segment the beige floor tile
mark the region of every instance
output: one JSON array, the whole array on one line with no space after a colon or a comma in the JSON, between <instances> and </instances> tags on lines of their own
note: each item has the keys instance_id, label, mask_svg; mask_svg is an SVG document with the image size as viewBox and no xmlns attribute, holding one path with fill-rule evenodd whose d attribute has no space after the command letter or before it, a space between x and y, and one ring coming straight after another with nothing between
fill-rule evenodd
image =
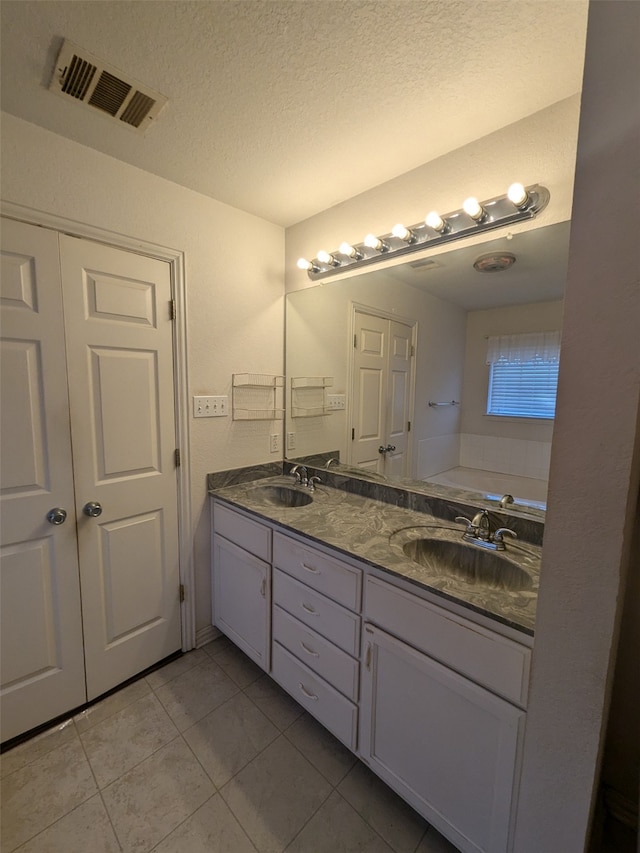
<instances>
[{"instance_id":1,"label":"beige floor tile","mask_svg":"<svg viewBox=\"0 0 640 853\"><path fill-rule=\"evenodd\" d=\"M146 682L154 690L164 684L179 676L205 661L208 657L202 649L191 651L177 658L169 663L146 676Z\"/></svg>"},{"instance_id":2,"label":"beige floor tile","mask_svg":"<svg viewBox=\"0 0 640 853\"><path fill-rule=\"evenodd\" d=\"M255 853L255 848L219 794L216 794L210 799L154 849L154 853Z\"/></svg>"},{"instance_id":3,"label":"beige floor tile","mask_svg":"<svg viewBox=\"0 0 640 853\"><path fill-rule=\"evenodd\" d=\"M1 853L8 853L46 828L96 793L96 785L83 749L79 741L72 741L52 751L36 761L4 778L1 784Z\"/></svg>"},{"instance_id":4,"label":"beige floor tile","mask_svg":"<svg viewBox=\"0 0 640 853\"><path fill-rule=\"evenodd\" d=\"M0 758L0 776L4 777L24 767L42 757L53 750L71 741L78 739L78 734L72 719L69 719L14 747L3 754Z\"/></svg>"},{"instance_id":5,"label":"beige floor tile","mask_svg":"<svg viewBox=\"0 0 640 853\"><path fill-rule=\"evenodd\" d=\"M221 794L257 848L260 853L281 853L332 791L330 785L295 748L285 737L281 736L222 788Z\"/></svg>"},{"instance_id":6,"label":"beige floor tile","mask_svg":"<svg viewBox=\"0 0 640 853\"><path fill-rule=\"evenodd\" d=\"M383 837L396 853L413 853L429 825L424 820L361 762L357 763L337 788L339 792L379 834Z\"/></svg>"},{"instance_id":7,"label":"beige floor tile","mask_svg":"<svg viewBox=\"0 0 640 853\"><path fill-rule=\"evenodd\" d=\"M98 724L144 696L150 693L150 688L146 681L142 678L121 689L76 715L74 721L79 733L83 732Z\"/></svg>"},{"instance_id":8,"label":"beige floor tile","mask_svg":"<svg viewBox=\"0 0 640 853\"><path fill-rule=\"evenodd\" d=\"M456 847L446 839L433 827L429 827L426 833L417 849L416 853L458 853L458 848Z\"/></svg>"},{"instance_id":9,"label":"beige floor tile","mask_svg":"<svg viewBox=\"0 0 640 853\"><path fill-rule=\"evenodd\" d=\"M282 731L298 718L303 712L303 708L296 702L268 676L265 674L245 689L245 693L253 700L261 711Z\"/></svg>"},{"instance_id":10,"label":"beige floor tile","mask_svg":"<svg viewBox=\"0 0 640 853\"><path fill-rule=\"evenodd\" d=\"M18 849L17 853L118 853L121 849L117 840L100 796L96 795L67 814L54 824Z\"/></svg>"},{"instance_id":11,"label":"beige floor tile","mask_svg":"<svg viewBox=\"0 0 640 853\"><path fill-rule=\"evenodd\" d=\"M80 737L99 787L104 788L178 735L178 731L156 696L150 693L84 733Z\"/></svg>"},{"instance_id":12,"label":"beige floor tile","mask_svg":"<svg viewBox=\"0 0 640 853\"><path fill-rule=\"evenodd\" d=\"M154 691L173 721L180 731L184 731L193 725L232 696L238 692L238 687L213 660L207 657L207 660Z\"/></svg>"},{"instance_id":13,"label":"beige floor tile","mask_svg":"<svg viewBox=\"0 0 640 853\"><path fill-rule=\"evenodd\" d=\"M253 702L240 692L213 711L184 733L185 739L217 787L221 787L279 735L279 731L256 706Z\"/></svg>"},{"instance_id":14,"label":"beige floor tile","mask_svg":"<svg viewBox=\"0 0 640 853\"><path fill-rule=\"evenodd\" d=\"M213 640L201 648L211 657L215 659L219 654L235 646L226 636L223 635Z\"/></svg>"},{"instance_id":15,"label":"beige floor tile","mask_svg":"<svg viewBox=\"0 0 640 853\"><path fill-rule=\"evenodd\" d=\"M264 674L264 670L255 663L236 646L232 645L230 647L216 655L214 660L242 690L255 681Z\"/></svg>"},{"instance_id":16,"label":"beige floor tile","mask_svg":"<svg viewBox=\"0 0 640 853\"><path fill-rule=\"evenodd\" d=\"M392 853L392 849L335 790L290 845L286 849L287 853Z\"/></svg>"},{"instance_id":17,"label":"beige floor tile","mask_svg":"<svg viewBox=\"0 0 640 853\"><path fill-rule=\"evenodd\" d=\"M103 792L104 801L121 845L125 853L143 853L150 850L183 822L215 793L214 787L182 738L178 737L106 788Z\"/></svg>"},{"instance_id":18,"label":"beige floor tile","mask_svg":"<svg viewBox=\"0 0 640 853\"><path fill-rule=\"evenodd\" d=\"M333 786L337 786L353 766L357 760L355 756L311 716L304 713L283 733L323 775Z\"/></svg>"}]
</instances>

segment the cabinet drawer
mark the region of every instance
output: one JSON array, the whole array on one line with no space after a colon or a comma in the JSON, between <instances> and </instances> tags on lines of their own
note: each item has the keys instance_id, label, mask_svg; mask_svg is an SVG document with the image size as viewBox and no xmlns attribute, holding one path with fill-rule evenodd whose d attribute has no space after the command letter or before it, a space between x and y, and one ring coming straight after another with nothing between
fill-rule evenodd
<instances>
[{"instance_id":1,"label":"cabinet drawer","mask_svg":"<svg viewBox=\"0 0 640 853\"><path fill-rule=\"evenodd\" d=\"M360 611L362 572L313 548L302 544L276 531L274 535L273 552L274 556L273 561L274 565L332 599L353 610Z\"/></svg>"},{"instance_id":2,"label":"cabinet drawer","mask_svg":"<svg viewBox=\"0 0 640 853\"><path fill-rule=\"evenodd\" d=\"M273 609L272 625L273 639L279 643L348 698L355 702L358 698L359 662L276 605Z\"/></svg>"},{"instance_id":3,"label":"cabinet drawer","mask_svg":"<svg viewBox=\"0 0 640 853\"><path fill-rule=\"evenodd\" d=\"M383 581L369 577L366 584L366 618L416 648L498 694L525 707L527 696L531 653L529 649L463 619Z\"/></svg>"},{"instance_id":4,"label":"cabinet drawer","mask_svg":"<svg viewBox=\"0 0 640 853\"><path fill-rule=\"evenodd\" d=\"M213 518L215 532L236 543L246 550L266 561L271 563L271 529L227 507L219 502L214 502Z\"/></svg>"},{"instance_id":5,"label":"cabinet drawer","mask_svg":"<svg viewBox=\"0 0 640 853\"><path fill-rule=\"evenodd\" d=\"M281 571L273 569L273 602L351 655L357 656L359 652L360 628L360 617Z\"/></svg>"},{"instance_id":6,"label":"cabinet drawer","mask_svg":"<svg viewBox=\"0 0 640 853\"><path fill-rule=\"evenodd\" d=\"M304 665L277 643L274 643L272 653L272 677L303 707L349 748L355 750L356 743L357 707Z\"/></svg>"}]
</instances>

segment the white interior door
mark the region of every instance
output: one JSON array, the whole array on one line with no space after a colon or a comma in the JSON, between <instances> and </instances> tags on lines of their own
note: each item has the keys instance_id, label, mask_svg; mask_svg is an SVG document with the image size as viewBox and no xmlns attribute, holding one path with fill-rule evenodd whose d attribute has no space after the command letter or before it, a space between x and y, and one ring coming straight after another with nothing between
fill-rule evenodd
<instances>
[{"instance_id":1,"label":"white interior door","mask_svg":"<svg viewBox=\"0 0 640 853\"><path fill-rule=\"evenodd\" d=\"M351 463L368 470L400 476L407 476L409 467L408 427L412 402L412 328L404 323L356 310L355 315L355 340L352 385L352 422ZM395 448L381 453L379 448Z\"/></svg>"},{"instance_id":2,"label":"white interior door","mask_svg":"<svg viewBox=\"0 0 640 853\"><path fill-rule=\"evenodd\" d=\"M1 348L0 499L1 736L2 742L82 704L86 699L72 463L66 371L64 361L64 332L57 233L48 230L3 219L0 303ZM51 524L46 517L56 507L67 513L63 523Z\"/></svg>"},{"instance_id":3,"label":"white interior door","mask_svg":"<svg viewBox=\"0 0 640 853\"><path fill-rule=\"evenodd\" d=\"M181 647L173 370L170 267L167 263L91 242L60 235L72 437L73 445L88 699L92 699Z\"/></svg>"}]
</instances>

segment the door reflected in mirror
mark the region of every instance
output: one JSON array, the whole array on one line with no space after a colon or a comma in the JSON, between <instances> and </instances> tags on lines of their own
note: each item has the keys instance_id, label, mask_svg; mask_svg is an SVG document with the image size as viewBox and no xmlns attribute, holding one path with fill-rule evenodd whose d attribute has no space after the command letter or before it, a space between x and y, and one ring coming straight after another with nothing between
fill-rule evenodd
<instances>
[{"instance_id":1,"label":"door reflected in mirror","mask_svg":"<svg viewBox=\"0 0 640 853\"><path fill-rule=\"evenodd\" d=\"M296 459L322 454L339 459L340 466L372 479L405 483L429 481L490 494L498 500L504 494L513 494L517 506L545 508L553 419L486 415L489 374L487 347L489 337L561 330L570 223L564 222L456 249L382 270L374 270L289 293L286 300L287 458ZM480 256L514 254L516 261L504 270L478 271L473 264ZM490 270L493 265L485 260L480 269Z\"/></svg>"}]
</instances>

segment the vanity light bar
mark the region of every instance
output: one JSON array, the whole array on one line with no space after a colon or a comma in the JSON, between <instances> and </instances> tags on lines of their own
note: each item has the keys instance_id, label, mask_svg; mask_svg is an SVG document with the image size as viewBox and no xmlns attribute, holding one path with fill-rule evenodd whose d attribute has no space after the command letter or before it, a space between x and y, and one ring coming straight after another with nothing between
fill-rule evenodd
<instances>
[{"instance_id":1,"label":"vanity light bar","mask_svg":"<svg viewBox=\"0 0 640 853\"><path fill-rule=\"evenodd\" d=\"M407 227L399 224L388 234L380 236L369 234L362 243L352 245L345 243L341 244L340 249L331 253L322 251L311 261L301 258L298 262L298 268L306 270L310 279L318 280L351 268L360 267L420 250L533 218L547 206L550 198L549 190L543 186L535 184L525 188L520 184L512 184L506 194L481 202L472 197L466 200L462 208L442 216L435 211L430 212L423 222Z\"/></svg>"}]
</instances>

